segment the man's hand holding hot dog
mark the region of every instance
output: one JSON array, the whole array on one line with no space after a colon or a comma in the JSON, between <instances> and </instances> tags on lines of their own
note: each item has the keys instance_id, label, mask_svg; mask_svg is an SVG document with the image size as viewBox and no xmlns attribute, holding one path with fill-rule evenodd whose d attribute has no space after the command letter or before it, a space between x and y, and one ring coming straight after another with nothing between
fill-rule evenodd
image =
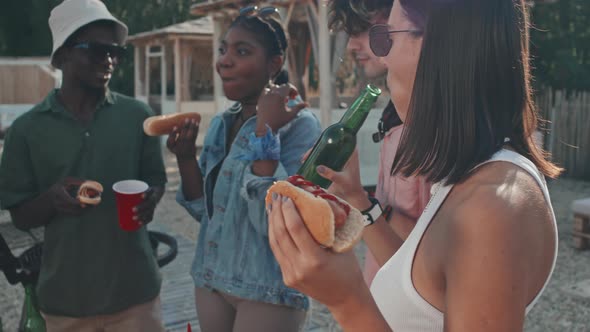
<instances>
[{"instance_id":1,"label":"man's hand holding hot dog","mask_svg":"<svg viewBox=\"0 0 590 332\"><path fill-rule=\"evenodd\" d=\"M53 206L58 214L71 215L77 215L81 214L86 206L77 199L76 195L80 186L84 181L84 180L71 177L67 177L62 180L54 184L48 191Z\"/></svg>"}]
</instances>

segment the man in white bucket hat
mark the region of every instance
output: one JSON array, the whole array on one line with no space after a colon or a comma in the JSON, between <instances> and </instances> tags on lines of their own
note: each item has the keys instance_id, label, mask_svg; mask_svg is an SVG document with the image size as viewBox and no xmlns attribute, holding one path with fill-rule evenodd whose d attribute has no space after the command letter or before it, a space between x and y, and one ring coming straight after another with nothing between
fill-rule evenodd
<instances>
[{"instance_id":1,"label":"man in white bucket hat","mask_svg":"<svg viewBox=\"0 0 590 332\"><path fill-rule=\"evenodd\" d=\"M111 188L114 182L126 179L142 180L150 186L135 213L136 219L145 225L152 220L155 207L162 196L166 179L159 138L145 136L142 127L144 119L154 114L148 106L132 98L110 91L108 84L116 66L124 55L124 43L127 36L127 27L113 16L100 0L66 0L52 10L49 23L53 38L52 64L63 71L63 86L53 91L38 105L14 121L7 134L0 169L0 208L9 210L16 226L21 229L45 227L43 258L37 288L40 309L46 321L47 331L163 331L159 298L161 279L145 227L130 232L122 230L119 225L114 192L105 189L100 203L95 206L83 205L75 196L81 181L93 180L102 184L103 188Z\"/></svg>"}]
</instances>

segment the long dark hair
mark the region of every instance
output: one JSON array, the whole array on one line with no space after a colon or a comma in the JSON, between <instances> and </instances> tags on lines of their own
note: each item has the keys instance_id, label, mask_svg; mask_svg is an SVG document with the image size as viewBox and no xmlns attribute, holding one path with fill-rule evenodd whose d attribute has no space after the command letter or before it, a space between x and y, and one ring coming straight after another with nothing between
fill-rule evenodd
<instances>
[{"instance_id":1,"label":"long dark hair","mask_svg":"<svg viewBox=\"0 0 590 332\"><path fill-rule=\"evenodd\" d=\"M519 153L530 159L546 176L557 177L562 170L547 160L544 152L534 144L533 134L539 122L532 98L528 45L529 39L528 29L529 25L527 10L524 0L399 0L405 15L418 29L423 31L423 42L404 132L392 169L392 174L400 172L406 176L417 174L426 176L429 181L437 182L443 180L449 184L458 183L478 164L488 159L504 145L505 138L509 138L511 146Z\"/></svg>"}]
</instances>

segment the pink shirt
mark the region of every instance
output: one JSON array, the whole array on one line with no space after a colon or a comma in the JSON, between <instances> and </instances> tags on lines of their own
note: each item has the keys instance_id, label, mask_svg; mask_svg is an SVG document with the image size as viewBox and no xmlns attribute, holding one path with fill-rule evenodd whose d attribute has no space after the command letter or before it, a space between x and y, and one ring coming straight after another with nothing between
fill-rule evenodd
<instances>
[{"instance_id":1,"label":"pink shirt","mask_svg":"<svg viewBox=\"0 0 590 332\"><path fill-rule=\"evenodd\" d=\"M387 205L391 205L395 211L401 212L415 219L419 217L430 199L430 189L431 185L422 177L405 177L402 175L391 176L390 173L404 127L401 125L393 128L388 131L383 140L380 150L379 171L375 195L384 209ZM367 249L365 260L365 265L364 272L365 280L369 286L379 268L372 254ZM395 224L395 219L390 221Z\"/></svg>"}]
</instances>

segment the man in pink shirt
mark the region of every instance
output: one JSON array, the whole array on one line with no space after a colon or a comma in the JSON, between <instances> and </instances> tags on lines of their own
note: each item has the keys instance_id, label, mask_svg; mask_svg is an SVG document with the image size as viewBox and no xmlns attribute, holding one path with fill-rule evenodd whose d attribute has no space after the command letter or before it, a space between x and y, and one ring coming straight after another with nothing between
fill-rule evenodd
<instances>
[{"instance_id":1,"label":"man in pink shirt","mask_svg":"<svg viewBox=\"0 0 590 332\"><path fill-rule=\"evenodd\" d=\"M430 185L423 177L405 177L401 175L391 176L391 169L403 130L403 125L395 110L394 104L390 101L384 110L378 126L378 131L373 136L373 140L377 143L381 141L378 176L375 196L386 212L390 206L392 211L387 218L395 232L400 238L405 240L411 231L426 205L430 197ZM347 50L352 53L358 65L362 67L367 78L375 79L386 74L386 67L373 53L370 48L368 30L374 24L387 24L393 0L330 0L329 5L330 18L329 23L331 29L338 30L344 30L349 36ZM370 285L379 267L371 253L367 251L364 269L364 275L366 282Z\"/></svg>"}]
</instances>

